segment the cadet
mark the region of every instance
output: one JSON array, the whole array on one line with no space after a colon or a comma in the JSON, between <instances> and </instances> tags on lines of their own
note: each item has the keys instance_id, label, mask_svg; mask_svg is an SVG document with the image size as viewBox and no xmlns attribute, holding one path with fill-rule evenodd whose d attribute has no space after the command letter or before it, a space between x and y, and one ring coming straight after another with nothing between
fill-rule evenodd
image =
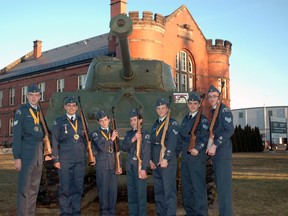
<instances>
[{"instance_id":1,"label":"cadet","mask_svg":"<svg viewBox=\"0 0 288 216\"><path fill-rule=\"evenodd\" d=\"M15 114L13 132L13 154L15 161L15 167L18 172L18 184L16 214L26 216L35 215L37 197L42 173L43 155L43 137L44 137L42 125L40 124L39 109L37 105L41 97L39 88L34 84L28 87L27 97L28 102L20 107Z\"/></svg>"},{"instance_id":2,"label":"cadet","mask_svg":"<svg viewBox=\"0 0 288 216\"><path fill-rule=\"evenodd\" d=\"M64 100L64 107L66 114L56 119L52 132L52 141L54 161L54 165L58 170L60 186L59 195L60 215L81 215L81 197L83 193L84 176L86 164L86 155L87 143L83 131L83 127L80 116L76 114L78 107L76 99L73 97L69 97Z\"/></svg>"},{"instance_id":3,"label":"cadet","mask_svg":"<svg viewBox=\"0 0 288 216\"><path fill-rule=\"evenodd\" d=\"M165 138L165 142L166 150L163 157L160 158L161 143L160 143L163 132L165 121L169 111L169 102L163 98L159 98L156 103L156 111L159 117L156 121L152 127L151 136L151 154L150 167L153 171L154 194L155 198L156 206L156 211L157 215L165 216L172 215L176 215L177 205L176 177L177 164L176 155L175 149L176 149L178 130L178 123L174 119L170 118L167 132Z\"/></svg>"},{"instance_id":4,"label":"cadet","mask_svg":"<svg viewBox=\"0 0 288 216\"><path fill-rule=\"evenodd\" d=\"M100 215L115 215L116 213L117 189L118 179L117 175L122 173L122 169L119 173L115 173L115 153L114 148L113 141L118 138L118 133L116 130L112 131L109 127L110 119L104 110L97 113L97 121L100 126L100 128L96 130L92 133L92 141L95 148L97 152L96 163L96 177L97 187L99 195L99 209Z\"/></svg>"},{"instance_id":5,"label":"cadet","mask_svg":"<svg viewBox=\"0 0 288 216\"><path fill-rule=\"evenodd\" d=\"M218 201L219 215L224 216L229 216L233 215L232 204L232 144L230 138L234 134L233 117L231 111L221 102L218 116L213 130L214 136L214 142L212 146L206 150L207 154L212 156L212 162L215 174L216 181L216 185L218 196ZM219 101L219 97L220 93L213 85L211 85L208 92L208 100L212 107L211 111L213 116L216 107Z\"/></svg>"},{"instance_id":6,"label":"cadet","mask_svg":"<svg viewBox=\"0 0 288 216\"><path fill-rule=\"evenodd\" d=\"M187 105L189 112L184 118L181 125L179 131L177 147L177 154L182 150L181 169L181 176L182 198L183 206L186 212L187 216L197 215L200 216L208 215L207 197L206 176L206 151L207 143L209 135L209 127L207 118L202 114L201 115L200 120L197 127L195 131L196 138L195 147L188 152L190 139L191 139L191 131L194 126L197 114L201 105L200 102L200 95L196 92L192 92L189 96Z\"/></svg>"},{"instance_id":7,"label":"cadet","mask_svg":"<svg viewBox=\"0 0 288 216\"><path fill-rule=\"evenodd\" d=\"M147 174L146 170L149 165L151 147L150 149L150 136L147 131L142 128L140 135L137 131L137 123L139 120L142 126L143 119L140 112L134 109L129 112L131 130L127 131L122 145L122 149L124 152L128 152L126 158L126 169L128 193L128 197L129 215L132 216L147 216ZM137 156L137 138L142 139L140 151L140 157L142 161L142 165L139 171Z\"/></svg>"}]
</instances>

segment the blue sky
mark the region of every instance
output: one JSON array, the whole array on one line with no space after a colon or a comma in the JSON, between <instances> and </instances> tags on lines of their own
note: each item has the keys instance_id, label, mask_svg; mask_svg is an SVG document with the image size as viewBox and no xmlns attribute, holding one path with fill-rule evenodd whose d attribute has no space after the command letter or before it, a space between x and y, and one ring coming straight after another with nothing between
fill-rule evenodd
<instances>
[{"instance_id":1,"label":"blue sky","mask_svg":"<svg viewBox=\"0 0 288 216\"><path fill-rule=\"evenodd\" d=\"M286 91L288 79L288 42L288 0L282 0L164 0L127 0L127 11L149 11L167 16L184 3L207 39L218 39L229 40L232 44L232 54L230 58L231 104L231 109L262 106L277 106L288 105L288 99ZM25 1L13 0L1 0L0 7L0 68L4 67L33 49L33 40L42 40L42 50L44 51L98 35L109 31L110 6L110 0L84 0L80 1L64 0L29 0Z\"/></svg>"}]
</instances>

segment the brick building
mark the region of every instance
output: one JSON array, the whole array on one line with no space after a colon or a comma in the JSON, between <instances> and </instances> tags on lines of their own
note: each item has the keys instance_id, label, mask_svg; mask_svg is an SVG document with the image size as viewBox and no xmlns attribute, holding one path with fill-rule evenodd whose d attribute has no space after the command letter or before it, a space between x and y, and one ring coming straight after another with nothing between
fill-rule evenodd
<instances>
[{"instance_id":1,"label":"brick building","mask_svg":"<svg viewBox=\"0 0 288 216\"><path fill-rule=\"evenodd\" d=\"M224 88L223 99L224 103L230 106L230 91L229 58L231 54L231 48L232 44L228 41L224 41L219 39L216 40L214 45L211 39L207 40L185 5L184 4L172 13L166 16L148 11L144 11L140 16L138 11L132 11L128 12L129 17L133 20L133 32L129 37L129 42L131 59L155 59L164 61L171 66L176 85L178 91L189 91L196 90L202 93L207 92L210 84L220 87L221 82L225 81L226 84ZM12 128L14 113L19 105L26 102L27 87L34 82L42 89L42 106L44 114L49 104L49 100L54 92L71 91L76 91L83 88L87 71L90 63L94 57L103 55L121 57L116 38L108 33L59 47L46 51L42 51L42 42L39 40L34 41L34 49L30 52L4 68L0 72L0 144L6 142L10 143L12 140ZM127 0L111 0L110 5L111 17L121 13L127 13L126 9Z\"/></svg>"}]
</instances>

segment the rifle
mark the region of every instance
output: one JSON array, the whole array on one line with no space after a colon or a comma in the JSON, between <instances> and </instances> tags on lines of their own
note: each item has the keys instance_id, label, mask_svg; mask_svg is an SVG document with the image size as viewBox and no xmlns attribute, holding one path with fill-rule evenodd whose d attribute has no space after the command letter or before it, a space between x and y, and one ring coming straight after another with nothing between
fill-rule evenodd
<instances>
[{"instance_id":1,"label":"rifle","mask_svg":"<svg viewBox=\"0 0 288 216\"><path fill-rule=\"evenodd\" d=\"M190 154L192 149L195 148L196 144L196 137L197 139L195 132L200 122L201 117L203 110L203 105L202 107L203 100L205 96L205 94L203 94L199 97L201 98L200 101L200 106L196 115L196 118L193 126L191 130L191 136L188 149L187 154Z\"/></svg>"},{"instance_id":2,"label":"rifle","mask_svg":"<svg viewBox=\"0 0 288 216\"><path fill-rule=\"evenodd\" d=\"M169 96L169 102L168 113L165 120L164 127L160 143L161 145L160 155L159 160L159 164L160 162L164 157L166 149L166 147L164 143L166 134L169 126L170 117L171 113L170 104L171 104L172 96Z\"/></svg>"},{"instance_id":3,"label":"rifle","mask_svg":"<svg viewBox=\"0 0 288 216\"><path fill-rule=\"evenodd\" d=\"M120 158L120 154L119 147L118 139L117 136L113 142L115 153L115 174L121 174ZM112 129L113 131L116 130L116 123L115 119L114 112L115 107L113 105L112 110Z\"/></svg>"},{"instance_id":4,"label":"rifle","mask_svg":"<svg viewBox=\"0 0 288 216\"><path fill-rule=\"evenodd\" d=\"M44 134L45 134L43 139L44 147L44 156L48 156L52 154L52 150L51 145L49 138L49 132L48 128L47 123L43 115L42 108L39 100L38 104L39 106L40 120L42 124L44 130Z\"/></svg>"},{"instance_id":5,"label":"rifle","mask_svg":"<svg viewBox=\"0 0 288 216\"><path fill-rule=\"evenodd\" d=\"M88 160L88 164L91 166L95 165L95 157L94 157L91 145L91 141L88 134L87 130L87 126L86 119L85 120L83 109L81 103L80 96L78 96L78 100L80 108L80 115L84 131L84 133L87 143L87 148Z\"/></svg>"},{"instance_id":6,"label":"rifle","mask_svg":"<svg viewBox=\"0 0 288 216\"><path fill-rule=\"evenodd\" d=\"M221 91L219 95L219 102L217 104L212 118L209 129L210 135L209 133L209 138L207 146L207 150L208 149L213 145L214 141L214 136L213 129L219 114L220 107L222 102L222 93L225 82L221 82Z\"/></svg>"},{"instance_id":7,"label":"rifle","mask_svg":"<svg viewBox=\"0 0 288 216\"><path fill-rule=\"evenodd\" d=\"M138 135L137 140L136 150L136 154L138 161L138 175L139 179L141 177L139 173L140 173L142 165L142 161L140 155L141 157L141 149L142 137L141 139ZM138 109L137 110L137 133L140 135L142 133L141 128L141 123L140 121Z\"/></svg>"}]
</instances>

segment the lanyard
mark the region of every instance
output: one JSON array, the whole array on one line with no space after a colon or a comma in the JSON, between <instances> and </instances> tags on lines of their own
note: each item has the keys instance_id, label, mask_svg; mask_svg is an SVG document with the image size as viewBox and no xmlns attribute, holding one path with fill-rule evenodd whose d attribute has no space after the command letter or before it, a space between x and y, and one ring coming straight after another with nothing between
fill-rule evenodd
<instances>
[{"instance_id":1,"label":"lanyard","mask_svg":"<svg viewBox=\"0 0 288 216\"><path fill-rule=\"evenodd\" d=\"M156 131L156 137L157 137L160 131L164 125L165 121L163 121L160 126Z\"/></svg>"},{"instance_id":2,"label":"lanyard","mask_svg":"<svg viewBox=\"0 0 288 216\"><path fill-rule=\"evenodd\" d=\"M68 117L67 119L74 130L76 134L77 133L78 127L78 120L76 119L75 123L75 127L74 125L70 120Z\"/></svg>"},{"instance_id":3,"label":"lanyard","mask_svg":"<svg viewBox=\"0 0 288 216\"><path fill-rule=\"evenodd\" d=\"M37 117L35 114L32 109L31 107L29 110L29 111L32 116L34 120L34 124L38 124L38 126L40 122L39 113L38 111L37 113Z\"/></svg>"},{"instance_id":4,"label":"lanyard","mask_svg":"<svg viewBox=\"0 0 288 216\"><path fill-rule=\"evenodd\" d=\"M107 136L104 131L101 130L101 134L107 139L105 140L109 140L110 138L110 132L107 138Z\"/></svg>"}]
</instances>

